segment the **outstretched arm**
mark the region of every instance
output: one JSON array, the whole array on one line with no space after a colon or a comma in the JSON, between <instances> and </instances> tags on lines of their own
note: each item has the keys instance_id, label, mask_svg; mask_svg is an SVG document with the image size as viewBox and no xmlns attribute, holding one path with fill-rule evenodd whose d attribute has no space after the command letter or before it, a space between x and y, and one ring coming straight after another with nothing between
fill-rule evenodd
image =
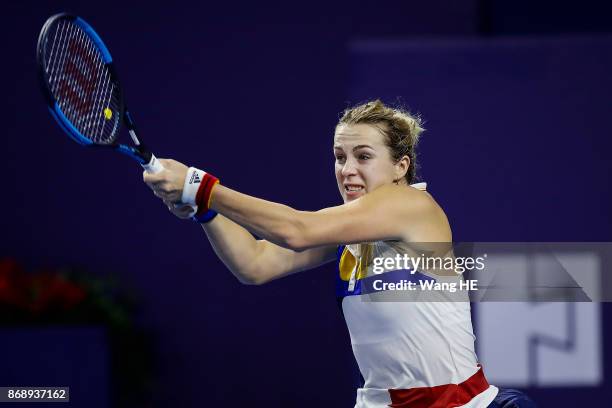
<instances>
[{"instance_id":1,"label":"outstretched arm","mask_svg":"<svg viewBox=\"0 0 612 408\"><path fill-rule=\"evenodd\" d=\"M447 222L442 211L428 194L408 186L385 185L350 203L313 212L299 211L287 206L246 195L217 184L212 193L211 208L257 235L279 246L295 251L301 251L315 247L383 240L401 240L440 241L439 237L427 235L426 230L441 230L445 228L434 228ZM153 175L145 175L145 180L153 189L157 195L168 201L179 203L187 167L177 162L167 161L163 163L167 170Z\"/></svg>"},{"instance_id":2,"label":"outstretched arm","mask_svg":"<svg viewBox=\"0 0 612 408\"><path fill-rule=\"evenodd\" d=\"M334 260L336 255L336 247L321 247L299 252L284 248L265 240L257 240L244 228L220 214L212 221L202 226L216 254L226 266L243 284L262 284L275 279L305 270L314 268L320 265Z\"/></svg>"},{"instance_id":3,"label":"outstretched arm","mask_svg":"<svg viewBox=\"0 0 612 408\"><path fill-rule=\"evenodd\" d=\"M261 236L283 247L298 251L325 245L333 245L385 240L411 240L410 234L417 231L426 223L430 223L438 208L428 194L407 186L385 185L353 202L312 212L296 210L288 206L252 197L219 185L214 190L211 203L211 208L240 224L257 235Z\"/></svg>"}]
</instances>

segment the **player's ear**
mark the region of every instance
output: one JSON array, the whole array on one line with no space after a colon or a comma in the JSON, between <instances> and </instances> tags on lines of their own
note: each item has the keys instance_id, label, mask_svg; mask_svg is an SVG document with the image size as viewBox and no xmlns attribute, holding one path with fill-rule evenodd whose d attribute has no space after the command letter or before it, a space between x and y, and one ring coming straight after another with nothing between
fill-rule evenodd
<instances>
[{"instance_id":1,"label":"player's ear","mask_svg":"<svg viewBox=\"0 0 612 408\"><path fill-rule=\"evenodd\" d=\"M410 158L406 155L405 155L397 161L394 166L395 176L394 180L400 180L405 177L409 169L410 163L411 163Z\"/></svg>"}]
</instances>

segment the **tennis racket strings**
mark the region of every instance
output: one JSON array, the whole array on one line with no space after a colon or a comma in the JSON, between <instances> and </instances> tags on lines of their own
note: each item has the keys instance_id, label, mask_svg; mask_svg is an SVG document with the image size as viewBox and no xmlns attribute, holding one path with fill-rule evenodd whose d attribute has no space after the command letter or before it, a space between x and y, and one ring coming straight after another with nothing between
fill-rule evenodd
<instances>
[{"instance_id":1,"label":"tennis racket strings","mask_svg":"<svg viewBox=\"0 0 612 408\"><path fill-rule=\"evenodd\" d=\"M48 84L48 89L59 108L59 114L63 114L79 133L95 144L103 145L112 144L116 138L120 125L123 111L121 89L112 72L111 57L106 50L102 50L92 38L99 38L95 32L88 30L88 26L79 24L78 19L55 19L41 32L42 48L39 52L42 59L43 74Z\"/></svg>"}]
</instances>

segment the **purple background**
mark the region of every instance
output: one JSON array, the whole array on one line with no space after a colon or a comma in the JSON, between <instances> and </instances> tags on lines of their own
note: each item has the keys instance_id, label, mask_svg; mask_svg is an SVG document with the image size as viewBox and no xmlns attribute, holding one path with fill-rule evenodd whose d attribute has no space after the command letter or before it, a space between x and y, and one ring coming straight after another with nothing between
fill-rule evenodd
<instances>
[{"instance_id":1,"label":"purple background","mask_svg":"<svg viewBox=\"0 0 612 408\"><path fill-rule=\"evenodd\" d=\"M29 266L80 264L95 272L118 272L142 295L142 324L156 331L157 359L155 406L322 406L349 407L354 403L353 360L347 333L333 297L334 272L332 265L259 287L241 286L214 256L199 227L174 219L141 181L140 169L125 157L83 150L74 144L52 123L36 83L35 44L40 27L48 16L63 9L81 15L99 31L113 54L135 119L142 134L158 157L171 157L209 170L234 189L309 211L340 203L333 176L332 133L339 112L350 104L377 97L400 102L422 113L427 122L421 152L422 175L448 214L457 240L612 241L609 139L611 44L609 10L582 1L579 7L550 2L434 1L391 1L375 7L369 2L236 4L198 3L189 4L147 3L14 2L5 9L3 73L10 92L3 102L5 133L0 173L4 175L0 255L16 256ZM599 388L528 390L544 406L569 406L588 397L600 401L610 397L610 355L604 347L604 384ZM604 325L604 346L612 333L612 326ZM605 323L610 308L604 304L602 319Z\"/></svg>"}]
</instances>

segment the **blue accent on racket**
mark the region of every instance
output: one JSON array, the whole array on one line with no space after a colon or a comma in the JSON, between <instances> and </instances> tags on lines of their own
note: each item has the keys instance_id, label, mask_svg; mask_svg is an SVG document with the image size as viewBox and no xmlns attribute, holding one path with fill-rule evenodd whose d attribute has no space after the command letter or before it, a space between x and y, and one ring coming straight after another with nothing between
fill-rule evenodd
<instances>
[{"instance_id":1,"label":"blue accent on racket","mask_svg":"<svg viewBox=\"0 0 612 408\"><path fill-rule=\"evenodd\" d=\"M102 53L104 62L108 64L112 63L112 58L108 49L105 45L102 40L92 27L89 24L79 17L76 17L74 22L83 28L84 30L91 38L97 46L100 52Z\"/></svg>"},{"instance_id":2,"label":"blue accent on racket","mask_svg":"<svg viewBox=\"0 0 612 408\"><path fill-rule=\"evenodd\" d=\"M86 137L81 134L72 124L66 117L57 103L55 103L53 108L49 108L52 115L57 122L64 131L74 140L78 143L84 145L91 145L92 141Z\"/></svg>"},{"instance_id":3,"label":"blue accent on racket","mask_svg":"<svg viewBox=\"0 0 612 408\"><path fill-rule=\"evenodd\" d=\"M140 158L140 153L135 149L132 147L126 145L120 144L116 146L116 148L119 152L124 154L140 163L141 165L143 164L147 164L147 161L141 157Z\"/></svg>"}]
</instances>

